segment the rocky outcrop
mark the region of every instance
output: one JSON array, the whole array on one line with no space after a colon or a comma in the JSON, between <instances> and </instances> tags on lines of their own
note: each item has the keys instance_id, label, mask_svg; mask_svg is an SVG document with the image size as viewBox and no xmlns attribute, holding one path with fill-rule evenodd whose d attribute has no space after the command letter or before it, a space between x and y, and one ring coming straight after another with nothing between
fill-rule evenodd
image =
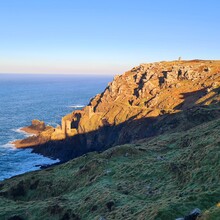
<instances>
[{"instance_id":1,"label":"rocky outcrop","mask_svg":"<svg viewBox=\"0 0 220 220\"><path fill-rule=\"evenodd\" d=\"M31 136L23 140L18 140L13 142L16 148L23 148L35 146L39 144L42 144L52 139L51 138L51 137L54 132L55 129L51 126L45 125L45 123L36 119L33 119L31 125L20 129L28 133L33 134L33 136Z\"/></svg>"},{"instance_id":2,"label":"rocky outcrop","mask_svg":"<svg viewBox=\"0 0 220 220\"><path fill-rule=\"evenodd\" d=\"M31 127L30 125L29 128L37 131L44 131L46 128L46 126L44 122L43 121L35 120L37 119L33 120L32 121Z\"/></svg>"},{"instance_id":3,"label":"rocky outcrop","mask_svg":"<svg viewBox=\"0 0 220 220\"><path fill-rule=\"evenodd\" d=\"M208 104L215 99L219 99L219 96L213 97L217 93L213 90L220 86L220 71L219 73L220 62L212 61L200 61L196 60L194 61L163 62L148 64L143 64L119 76L115 77L102 94L99 94L90 101L89 105L85 107L82 111L76 111L64 117L63 120L69 122L70 130L74 130L74 134L85 134L97 130L104 127L117 126L125 122L156 117L168 114L173 114L185 109L189 109L195 106ZM91 145L93 141L89 138L86 145Z\"/></svg>"},{"instance_id":4,"label":"rocky outcrop","mask_svg":"<svg viewBox=\"0 0 220 220\"><path fill-rule=\"evenodd\" d=\"M42 132L38 137L39 143L50 142L42 147L50 149L53 146L59 145L56 149L63 147L62 139L68 147L73 149L77 147L78 151L83 153L88 151L97 150L102 150L118 144L127 143L139 138L150 137L168 130L176 129L180 126L189 128L194 119L188 120L192 114L200 114L209 104L218 102L220 99L219 93L220 79L220 61L213 61L194 60L190 61L183 61L161 62L146 64L142 64L121 75L115 77L113 81L109 84L103 93L96 95L84 109L75 111L63 117L61 125L55 129L49 135ZM213 112L213 117L219 115L218 109L217 112ZM205 120L202 115L200 116L200 121ZM51 141L58 141L57 143Z\"/></svg>"},{"instance_id":5,"label":"rocky outcrop","mask_svg":"<svg viewBox=\"0 0 220 220\"><path fill-rule=\"evenodd\" d=\"M33 134L39 134L39 133L44 131L48 129L49 127L48 125L47 127L43 121L40 121L36 119L32 120L32 121L31 125L20 129L28 133Z\"/></svg>"},{"instance_id":6,"label":"rocky outcrop","mask_svg":"<svg viewBox=\"0 0 220 220\"><path fill-rule=\"evenodd\" d=\"M176 220L194 220L198 219L198 216L200 216L202 212L201 211L199 208L196 208L190 212L187 216L175 219Z\"/></svg>"},{"instance_id":7,"label":"rocky outcrop","mask_svg":"<svg viewBox=\"0 0 220 220\"><path fill-rule=\"evenodd\" d=\"M219 62L209 61L196 61L164 62L149 64L143 64L120 76L116 76L103 93L96 96L91 101L83 110L74 112L64 117L63 120L67 120L71 122L71 129L76 129L76 133L84 133L99 129L100 127L109 126L114 126L124 122L130 119L134 120L149 117L156 117L167 112L172 113L201 104L206 104L201 100L202 96L205 102L209 96L214 95L213 89L220 86L220 81Z\"/></svg>"}]
</instances>

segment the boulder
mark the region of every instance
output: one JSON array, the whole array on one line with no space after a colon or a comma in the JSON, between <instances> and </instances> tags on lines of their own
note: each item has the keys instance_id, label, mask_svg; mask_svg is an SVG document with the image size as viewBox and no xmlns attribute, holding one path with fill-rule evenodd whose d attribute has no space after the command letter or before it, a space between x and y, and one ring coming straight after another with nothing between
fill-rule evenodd
<instances>
[{"instance_id":1,"label":"boulder","mask_svg":"<svg viewBox=\"0 0 220 220\"><path fill-rule=\"evenodd\" d=\"M46 126L44 122L36 119L34 119L33 121L32 119L32 123L31 126L29 126L31 129L41 131L45 130Z\"/></svg>"},{"instance_id":2,"label":"boulder","mask_svg":"<svg viewBox=\"0 0 220 220\"><path fill-rule=\"evenodd\" d=\"M198 208L196 208L190 212L190 214L184 217L184 220L196 220L199 215L201 214L201 210Z\"/></svg>"},{"instance_id":3,"label":"boulder","mask_svg":"<svg viewBox=\"0 0 220 220\"><path fill-rule=\"evenodd\" d=\"M196 220L198 216L202 213L200 209L198 208L196 208L190 212L187 216L178 218L174 220Z\"/></svg>"}]
</instances>

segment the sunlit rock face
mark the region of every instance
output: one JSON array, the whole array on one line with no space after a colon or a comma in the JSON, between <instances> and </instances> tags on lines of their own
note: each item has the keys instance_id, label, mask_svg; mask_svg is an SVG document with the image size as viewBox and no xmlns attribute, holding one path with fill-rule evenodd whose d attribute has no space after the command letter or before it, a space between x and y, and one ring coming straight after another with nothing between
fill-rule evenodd
<instances>
[{"instance_id":1,"label":"sunlit rock face","mask_svg":"<svg viewBox=\"0 0 220 220\"><path fill-rule=\"evenodd\" d=\"M128 71L121 75L117 75L111 83L110 82L102 94L98 94L92 99L89 104L81 110L75 111L63 117L61 121L61 126L41 132L38 136L25 141L25 148L30 142L30 146L42 144L53 141L65 141L65 146L74 149L76 145L79 151L85 152L93 150L102 150L118 144L128 143L136 139L150 137L164 132L170 130L186 129L193 125L193 120L192 115L198 114L197 109L203 106L207 106L220 100L219 92L220 80L220 61L191 60L193 61L182 61L160 62L143 64ZM198 121L206 120L200 115Z\"/></svg>"}]
</instances>

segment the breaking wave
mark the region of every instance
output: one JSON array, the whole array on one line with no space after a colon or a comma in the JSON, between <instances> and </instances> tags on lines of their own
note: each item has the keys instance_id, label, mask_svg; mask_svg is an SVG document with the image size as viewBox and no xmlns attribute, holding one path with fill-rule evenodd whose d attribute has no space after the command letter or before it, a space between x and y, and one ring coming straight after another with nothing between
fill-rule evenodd
<instances>
[{"instance_id":1,"label":"breaking wave","mask_svg":"<svg viewBox=\"0 0 220 220\"><path fill-rule=\"evenodd\" d=\"M67 107L72 108L76 108L74 109L78 108L82 108L86 105L72 105Z\"/></svg>"}]
</instances>

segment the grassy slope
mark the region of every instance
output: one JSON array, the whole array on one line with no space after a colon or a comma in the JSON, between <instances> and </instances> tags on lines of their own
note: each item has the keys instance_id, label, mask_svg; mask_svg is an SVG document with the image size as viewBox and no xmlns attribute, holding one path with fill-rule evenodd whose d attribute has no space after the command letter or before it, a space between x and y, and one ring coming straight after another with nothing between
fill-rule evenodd
<instances>
[{"instance_id":1,"label":"grassy slope","mask_svg":"<svg viewBox=\"0 0 220 220\"><path fill-rule=\"evenodd\" d=\"M0 183L0 219L7 219L15 214L25 219L89 219L100 219L101 216L107 219L162 219L167 220L186 215L190 211L197 207L203 210L203 219L217 219L220 214L220 209L216 205L220 200L220 135L220 119L218 119L198 126L185 132L162 135L151 139L112 148L102 153L90 153L58 166L12 178Z\"/></svg>"}]
</instances>

